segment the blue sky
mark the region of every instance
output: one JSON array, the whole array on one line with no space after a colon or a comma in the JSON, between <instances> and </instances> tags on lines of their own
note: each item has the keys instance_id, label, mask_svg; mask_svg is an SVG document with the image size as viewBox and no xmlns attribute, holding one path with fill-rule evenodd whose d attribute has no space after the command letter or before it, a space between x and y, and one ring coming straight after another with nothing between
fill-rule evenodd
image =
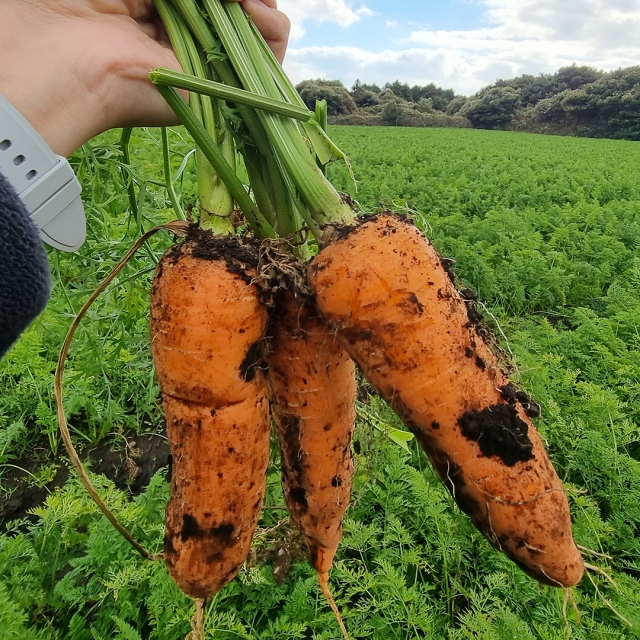
<instances>
[{"instance_id":1,"label":"blue sky","mask_svg":"<svg viewBox=\"0 0 640 640\"><path fill-rule=\"evenodd\" d=\"M305 35L295 43L296 47L351 45L380 51L400 45L408 30L412 31L420 29L441 30L466 29L477 28L483 25L484 12L479 4L457 0L418 2L407 0L373 0L365 4L375 15L364 17L346 29L333 24L311 21L307 23Z\"/></svg>"},{"instance_id":2,"label":"blue sky","mask_svg":"<svg viewBox=\"0 0 640 640\"><path fill-rule=\"evenodd\" d=\"M435 83L464 95L469 95L500 78L514 77L525 73L549 73L571 63L586 64L608 70L640 63L640 0L444 0L437 2L430 0L279 0L280 8L292 18L292 38L285 66L295 81L310 78L340 79L349 87L356 79L380 84L398 79L411 84Z\"/></svg>"}]
</instances>

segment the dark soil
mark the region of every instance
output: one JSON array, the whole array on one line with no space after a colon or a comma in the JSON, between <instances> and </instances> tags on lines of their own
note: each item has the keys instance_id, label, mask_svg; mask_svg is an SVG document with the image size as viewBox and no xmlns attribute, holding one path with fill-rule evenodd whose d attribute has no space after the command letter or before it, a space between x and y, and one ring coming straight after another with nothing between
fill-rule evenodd
<instances>
[{"instance_id":1,"label":"dark soil","mask_svg":"<svg viewBox=\"0 0 640 640\"><path fill-rule=\"evenodd\" d=\"M228 271L241 277L250 285L253 281L256 275L246 272L257 269L259 261L259 254L260 240L256 238L232 236L216 236L209 230L204 230L194 224L189 227L184 243L174 244L165 255L163 259L170 260L176 263L185 251L191 252L193 257L204 260L213 261L222 260L226 263ZM158 266L160 275L162 272L162 260Z\"/></svg>"},{"instance_id":2,"label":"dark soil","mask_svg":"<svg viewBox=\"0 0 640 640\"><path fill-rule=\"evenodd\" d=\"M513 406L518 402L522 405L528 416L533 418L541 416L541 408L540 404L531 399L527 394L520 390L514 384L510 383L501 388L501 393L508 403Z\"/></svg>"},{"instance_id":3,"label":"dark soil","mask_svg":"<svg viewBox=\"0 0 640 640\"><path fill-rule=\"evenodd\" d=\"M104 475L114 482L119 489L129 491L131 495L137 495L143 492L156 472L170 463L168 440L162 436L152 434L127 438L126 448L124 438L87 451L81 457L90 470L95 473ZM64 485L68 479L70 466L66 458L60 456L44 463L40 460L29 458L11 461L12 466L5 469L0 482L0 526L25 517L33 519L27 512L32 509L41 505L52 491ZM58 467L54 478L43 487L35 486L33 475L37 475L42 466L54 465Z\"/></svg>"},{"instance_id":4,"label":"dark soil","mask_svg":"<svg viewBox=\"0 0 640 640\"><path fill-rule=\"evenodd\" d=\"M488 457L497 456L508 466L512 467L519 462L525 462L530 460L534 457L532 452L533 444L528 436L528 425L518 415L513 405L501 404L489 407L480 412L475 411L466 413L458 421L464 436L470 440L478 442L483 455Z\"/></svg>"}]
</instances>

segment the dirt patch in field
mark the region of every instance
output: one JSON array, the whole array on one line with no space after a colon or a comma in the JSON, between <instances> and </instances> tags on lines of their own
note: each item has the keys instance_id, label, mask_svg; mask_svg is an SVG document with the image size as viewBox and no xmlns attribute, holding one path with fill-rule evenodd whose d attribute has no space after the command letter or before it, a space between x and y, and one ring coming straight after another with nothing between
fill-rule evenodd
<instances>
[{"instance_id":1,"label":"dirt patch in field","mask_svg":"<svg viewBox=\"0 0 640 640\"><path fill-rule=\"evenodd\" d=\"M80 456L92 472L104 475L114 482L119 489L129 491L133 496L142 493L158 470L170 464L169 447L168 442L164 436L153 434L126 438L126 446L124 437L85 452ZM41 505L49 494L57 488L61 487L68 481L70 465L64 457L60 456L45 462L28 458L14 460L7 464L0 480L0 526L25 517L34 518L27 513L32 509Z\"/></svg>"}]
</instances>

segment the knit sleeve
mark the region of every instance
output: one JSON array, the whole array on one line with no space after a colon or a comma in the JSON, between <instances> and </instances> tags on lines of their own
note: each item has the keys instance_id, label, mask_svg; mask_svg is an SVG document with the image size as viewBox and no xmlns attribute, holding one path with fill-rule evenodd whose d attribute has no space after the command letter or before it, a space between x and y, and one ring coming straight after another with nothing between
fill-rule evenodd
<instances>
[{"instance_id":1,"label":"knit sleeve","mask_svg":"<svg viewBox=\"0 0 640 640\"><path fill-rule=\"evenodd\" d=\"M13 343L45 307L51 291L51 280L46 252L37 230L22 202L4 176L0 173L0 358L4 356Z\"/></svg>"}]
</instances>

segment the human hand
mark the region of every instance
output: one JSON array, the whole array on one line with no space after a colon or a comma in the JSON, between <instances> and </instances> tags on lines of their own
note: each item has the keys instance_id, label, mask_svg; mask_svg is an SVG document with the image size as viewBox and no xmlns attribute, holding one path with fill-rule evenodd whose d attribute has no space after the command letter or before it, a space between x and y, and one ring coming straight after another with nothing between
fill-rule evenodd
<instances>
[{"instance_id":1,"label":"human hand","mask_svg":"<svg viewBox=\"0 0 640 640\"><path fill-rule=\"evenodd\" d=\"M66 156L97 134L112 128L128 126L162 126L176 123L175 115L148 79L149 70L159 66L181 70L151 0L0 0L0 91L34 127L56 154ZM280 59L284 58L288 37L288 19L276 9L276 0L241 0Z\"/></svg>"},{"instance_id":2,"label":"human hand","mask_svg":"<svg viewBox=\"0 0 640 640\"><path fill-rule=\"evenodd\" d=\"M158 66L181 70L150 0L3 0L0 5L0 91L27 119L55 152L61 155L68 155L93 136L114 127L142 125L147 126L173 124L176 118L148 79L149 70Z\"/></svg>"},{"instance_id":3,"label":"human hand","mask_svg":"<svg viewBox=\"0 0 640 640\"><path fill-rule=\"evenodd\" d=\"M291 25L290 21L286 15L277 9L277 0L227 0L230 1L241 2L244 9L252 18L256 26L261 33L279 61L282 64L286 53Z\"/></svg>"}]
</instances>

